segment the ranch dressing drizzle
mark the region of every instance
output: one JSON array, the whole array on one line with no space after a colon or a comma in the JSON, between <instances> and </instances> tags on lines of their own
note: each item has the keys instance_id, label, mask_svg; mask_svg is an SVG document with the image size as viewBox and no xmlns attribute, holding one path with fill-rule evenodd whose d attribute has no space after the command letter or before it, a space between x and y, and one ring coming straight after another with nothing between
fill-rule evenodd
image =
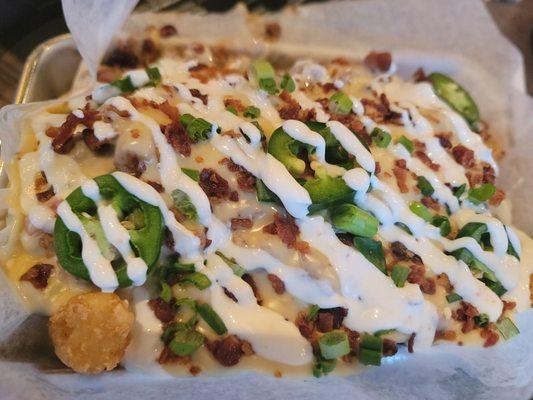
<instances>
[{"instance_id":1,"label":"ranch dressing drizzle","mask_svg":"<svg viewBox=\"0 0 533 400\"><path fill-rule=\"evenodd\" d=\"M259 306L250 286L240 278L236 276L223 260L216 255L212 254L207 257L207 267L201 270L211 279L212 284L209 289L211 296L211 305L224 322L229 332L238 336L250 342L256 354L267 359L290 365L303 365L312 361L313 355L310 344L301 335L298 329L293 323L286 320L279 314L267 308ZM230 299L224 292L224 287L236 297L237 303Z\"/></svg>"},{"instance_id":2,"label":"ranch dressing drizzle","mask_svg":"<svg viewBox=\"0 0 533 400\"><path fill-rule=\"evenodd\" d=\"M126 263L127 267L127 272L128 278L132 281L135 286L141 286L146 280L146 275L148 267L142 258L136 256L130 244L130 237L128 231L123 227L118 219L117 214L111 205L106 205L102 204L98 186L94 180L87 180L82 184L81 188L84 195L93 200L97 205L97 209L98 217L106 238L109 243L116 248Z\"/></svg>"},{"instance_id":3,"label":"ranch dressing drizzle","mask_svg":"<svg viewBox=\"0 0 533 400\"><path fill-rule=\"evenodd\" d=\"M82 244L82 258L87 269L92 282L104 292L113 292L118 286L118 281L114 270L110 262L102 254L95 240L88 234L80 220L72 210L67 202L63 201L59 205L57 209L57 213L69 230L75 232L80 236Z\"/></svg>"}]
</instances>

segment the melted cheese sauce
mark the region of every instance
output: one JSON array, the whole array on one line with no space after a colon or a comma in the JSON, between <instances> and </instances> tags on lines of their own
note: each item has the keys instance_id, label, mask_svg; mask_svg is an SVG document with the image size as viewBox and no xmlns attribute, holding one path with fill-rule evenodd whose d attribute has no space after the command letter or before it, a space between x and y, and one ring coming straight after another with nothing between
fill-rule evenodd
<instances>
[{"instance_id":1,"label":"melted cheese sauce","mask_svg":"<svg viewBox=\"0 0 533 400\"><path fill-rule=\"evenodd\" d=\"M242 75L236 74L203 82L191 76L188 70L199 62L161 59L157 63L165 85L175 90L175 95L158 87L142 87L131 96L160 104L168 100L183 114L189 113L213 124L208 142L194 145L190 158L178 154L164 136L158 111L140 110L113 88L105 85L93 91L93 98L100 103L128 113L129 117L93 124L96 139L116 141L114 156L95 156L78 144L70 155L55 154L45 128L62 125L66 115L43 111L32 119L32 131L38 144L24 152L17 161L19 172L9 174L17 210L32 230L51 234L57 216L83 240L82 257L94 284L103 291L114 291L119 285L111 265L64 198L80 184L85 195L95 201L105 237L126 262L128 276L136 287L147 282L147 266L130 245L129 236L112 206L103 201L92 177L110 172L127 191L160 210L166 227L174 239L174 249L185 262L193 262L213 283L202 292L192 288L179 293L209 302L232 333L251 343L256 355L242 359L239 367L296 373L309 370L313 351L294 323L297 312L315 304L322 308L343 307L349 310L343 324L362 333L394 328L401 337L416 333L415 350L427 349L433 342L436 330L452 326L450 306L442 301L447 293L439 286L435 295L423 295L418 285L408 283L401 289L354 248L340 242L332 225L320 215L309 215L310 195L280 162L261 148L261 132L250 121L226 111L224 101L226 97L242 98L262 112L258 120L267 137L280 125L289 136L314 148L312 169L323 166L330 176L340 176L355 192L354 203L373 214L380 222L378 237L388 243L398 241L420 257L432 275L446 274L455 291L494 322L502 315L503 301L473 274L464 263L445 253L464 247L492 270L507 290L504 300L516 302L519 312L529 307L529 276L533 262L532 239L466 201L459 202L445 183L457 186L468 182L465 169L448 154L433 134L444 130L452 132L455 139L497 170L490 150L459 116L435 95L429 84L407 82L389 74L364 82L377 94L386 94L392 109L401 115L401 126L377 123L367 115L360 97L374 95L370 90L357 89L356 73L334 77L326 67L307 60L296 63L291 70L299 88L291 95L304 109L314 109L317 121L325 123L344 150L354 157L359 167L348 170L326 162L326 140L298 120L281 120L272 97L252 86ZM255 195L241 191L239 202L212 205L200 185L183 172L182 168L213 168L235 188L237 178L218 162L226 156L247 170L277 195L287 212L297 219L301 239L312 247L307 259L260 230L271 221L277 207L256 202ZM493 251L484 250L473 238L447 239L434 227L409 210L412 194L401 195L390 176L376 176L377 163L389 167L394 159L404 159L408 169L432 183L435 199L449 207L451 223L458 229L470 222L486 223ZM352 111L370 131L377 126L397 137L404 134L425 144L428 158L441 167L435 172L401 146L392 144L386 149L367 149L345 125L331 118L306 88L310 83L332 81L348 93L353 102ZM154 373L187 373L183 366L161 366L155 362L163 347L159 337L163 329L146 302L154 295L149 282L144 287L123 290L131 299L137 319L123 364L130 370ZM30 303L43 296L53 304L62 304L69 296L42 294L17 281L25 270L42 258L18 252L5 263L10 276ZM176 219L168 195L177 189L188 195L198 214L198 222L206 231L210 244L203 249L199 238L190 228ZM214 252L220 250L257 279L264 298L259 306L249 285L233 273L227 264ZM147 164L141 180L118 170L112 163L119 163L133 153ZM51 284L63 293L87 290L88 285L80 284L58 267ZM35 198L34 181L41 170L55 191L54 201L39 203ZM194 362L208 372L219 369L205 347L194 354ZM253 231L232 232L228 225L232 218L253 218ZM275 274L285 285L286 293L281 296L273 293L264 274ZM127 72L134 86L143 86L149 80L144 69ZM142 179L160 181L166 193L159 193ZM217 128L244 133L239 137L217 134ZM213 334L203 321L197 329L210 338ZM506 253L510 242L522 261ZM208 97L207 105L193 94L195 89ZM394 224L402 223L411 230L410 236ZM224 294L224 287L236 297L237 303ZM175 285L174 293L183 290Z\"/></svg>"}]
</instances>

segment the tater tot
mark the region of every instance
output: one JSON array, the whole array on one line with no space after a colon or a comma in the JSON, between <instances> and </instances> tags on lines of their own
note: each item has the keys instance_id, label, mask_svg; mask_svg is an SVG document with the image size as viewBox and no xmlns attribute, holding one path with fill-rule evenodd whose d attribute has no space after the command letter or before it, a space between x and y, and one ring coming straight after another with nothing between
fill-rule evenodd
<instances>
[{"instance_id":1,"label":"tater tot","mask_svg":"<svg viewBox=\"0 0 533 400\"><path fill-rule=\"evenodd\" d=\"M128 302L113 293L94 292L78 295L72 298L52 315L49 322L49 331L57 355L62 362L78 373L96 374L106 370L112 370L117 366L123 357L130 340L130 333L134 320L134 315L128 307Z\"/></svg>"}]
</instances>

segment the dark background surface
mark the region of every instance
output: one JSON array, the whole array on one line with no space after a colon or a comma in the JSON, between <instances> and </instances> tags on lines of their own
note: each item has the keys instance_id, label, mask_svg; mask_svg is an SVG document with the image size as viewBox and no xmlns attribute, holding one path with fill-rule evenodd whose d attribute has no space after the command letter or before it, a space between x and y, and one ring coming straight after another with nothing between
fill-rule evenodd
<instances>
[{"instance_id":1,"label":"dark background surface","mask_svg":"<svg viewBox=\"0 0 533 400\"><path fill-rule=\"evenodd\" d=\"M51 37L68 31L64 21L59 0L0 0L0 106L12 102L25 58L40 43ZM487 7L502 32L522 51L526 64L526 76L528 93L533 94L533 0L524 0L520 1L487 1ZM157 0L148 0L140 2L140 7L146 9L152 8L165 9L165 5L177 3L179 8L197 10L206 10L216 12L224 11L235 5L238 1L226 0L191 0L187 1ZM251 10L260 11L276 10L287 4L303 3L307 1L271 0L267 1L255 0L246 0L245 2Z\"/></svg>"}]
</instances>

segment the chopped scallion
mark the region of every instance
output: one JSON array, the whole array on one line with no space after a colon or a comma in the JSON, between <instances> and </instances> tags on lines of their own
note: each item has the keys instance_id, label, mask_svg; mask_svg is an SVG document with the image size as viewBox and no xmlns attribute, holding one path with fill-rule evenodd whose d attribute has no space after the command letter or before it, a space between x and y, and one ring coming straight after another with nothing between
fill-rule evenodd
<instances>
[{"instance_id":1,"label":"chopped scallion","mask_svg":"<svg viewBox=\"0 0 533 400\"><path fill-rule=\"evenodd\" d=\"M361 338L360 346L359 351L359 360L362 364L367 365L374 365L378 366L381 365L382 352L383 346L383 339L377 336L368 334L363 334Z\"/></svg>"},{"instance_id":2,"label":"chopped scallion","mask_svg":"<svg viewBox=\"0 0 533 400\"><path fill-rule=\"evenodd\" d=\"M248 118L257 119L260 115L260 109L254 106L249 106L244 110L243 115L244 117Z\"/></svg>"},{"instance_id":3,"label":"chopped scallion","mask_svg":"<svg viewBox=\"0 0 533 400\"><path fill-rule=\"evenodd\" d=\"M321 308L317 305L312 305L309 309L306 317L307 321L311 321L315 320L317 316L320 309Z\"/></svg>"},{"instance_id":4,"label":"chopped scallion","mask_svg":"<svg viewBox=\"0 0 533 400\"><path fill-rule=\"evenodd\" d=\"M282 78L280 85L281 89L287 92L291 93L295 90L296 86L294 81L292 77L287 73L285 73Z\"/></svg>"},{"instance_id":5,"label":"chopped scallion","mask_svg":"<svg viewBox=\"0 0 533 400\"><path fill-rule=\"evenodd\" d=\"M430 182L423 176L418 176L417 179L417 186L421 192L423 196L430 196L434 193L434 189Z\"/></svg>"},{"instance_id":6,"label":"chopped scallion","mask_svg":"<svg viewBox=\"0 0 533 400\"><path fill-rule=\"evenodd\" d=\"M149 78L149 82L148 85L150 86L154 86L158 85L161 81L162 78L159 69L156 67L150 67L146 69L146 72Z\"/></svg>"},{"instance_id":7,"label":"chopped scallion","mask_svg":"<svg viewBox=\"0 0 533 400\"><path fill-rule=\"evenodd\" d=\"M197 182L199 182L200 177L200 173L198 170L186 168L182 168L181 171L192 179Z\"/></svg>"},{"instance_id":8,"label":"chopped scallion","mask_svg":"<svg viewBox=\"0 0 533 400\"><path fill-rule=\"evenodd\" d=\"M234 259L231 259L225 256L222 252L216 250L216 254L223 259L226 264L232 269L234 274L239 277L242 277L246 272L246 271L243 267L236 263Z\"/></svg>"},{"instance_id":9,"label":"chopped scallion","mask_svg":"<svg viewBox=\"0 0 533 400\"><path fill-rule=\"evenodd\" d=\"M431 219L431 224L436 227L439 227L441 236L445 237L449 235L451 231L451 225L449 220L446 216L436 215Z\"/></svg>"},{"instance_id":10,"label":"chopped scallion","mask_svg":"<svg viewBox=\"0 0 533 400\"><path fill-rule=\"evenodd\" d=\"M466 184L463 184L459 186L452 189L452 191L455 197L456 197L459 199L464 193L466 189Z\"/></svg>"},{"instance_id":11,"label":"chopped scallion","mask_svg":"<svg viewBox=\"0 0 533 400\"><path fill-rule=\"evenodd\" d=\"M428 222L433 218L433 215L426 206L419 202L411 202L409 206L409 209L416 215Z\"/></svg>"},{"instance_id":12,"label":"chopped scallion","mask_svg":"<svg viewBox=\"0 0 533 400\"><path fill-rule=\"evenodd\" d=\"M116 80L110 83L110 85L115 87L119 89L121 93L129 93L135 90L135 87L134 87L132 82L130 76L125 76L127 77L117 80Z\"/></svg>"},{"instance_id":13,"label":"chopped scallion","mask_svg":"<svg viewBox=\"0 0 533 400\"><path fill-rule=\"evenodd\" d=\"M213 309L209 304L205 303L197 305L197 310L200 315L213 330L219 335L223 335L227 332L227 328L223 321L220 317Z\"/></svg>"},{"instance_id":14,"label":"chopped scallion","mask_svg":"<svg viewBox=\"0 0 533 400\"><path fill-rule=\"evenodd\" d=\"M179 329L175 334L174 338L169 342L169 347L173 353L179 356L188 356L195 352L199 348L203 345L204 339L202 334L190 328L184 329Z\"/></svg>"},{"instance_id":15,"label":"chopped scallion","mask_svg":"<svg viewBox=\"0 0 533 400\"><path fill-rule=\"evenodd\" d=\"M519 330L510 318L506 317L500 321L496 323L496 326L499 331L505 340L508 340L513 337L519 334L520 332Z\"/></svg>"},{"instance_id":16,"label":"chopped scallion","mask_svg":"<svg viewBox=\"0 0 533 400\"><path fill-rule=\"evenodd\" d=\"M406 280L410 272L410 268L398 264L393 266L391 273L391 277L393 281L397 287L404 287L405 283Z\"/></svg>"},{"instance_id":17,"label":"chopped scallion","mask_svg":"<svg viewBox=\"0 0 533 400\"><path fill-rule=\"evenodd\" d=\"M391 135L389 133L382 129L378 127L377 127L372 130L371 135L372 140L378 147L382 148L386 148L390 143L392 139Z\"/></svg>"},{"instance_id":18,"label":"chopped scallion","mask_svg":"<svg viewBox=\"0 0 533 400\"><path fill-rule=\"evenodd\" d=\"M476 316L474 316L474 321L477 326L484 327L488 325L489 321L489 316L485 313L483 313Z\"/></svg>"},{"instance_id":19,"label":"chopped scallion","mask_svg":"<svg viewBox=\"0 0 533 400\"><path fill-rule=\"evenodd\" d=\"M336 228L354 235L366 237L372 237L377 233L379 222L376 218L367 212L352 204L342 204L331 209L331 216L332 222L335 227Z\"/></svg>"},{"instance_id":20,"label":"chopped scallion","mask_svg":"<svg viewBox=\"0 0 533 400\"><path fill-rule=\"evenodd\" d=\"M326 375L334 370L336 366L337 361L336 359L328 360L327 360L320 356L317 356L316 359L315 363L313 366L313 375L317 378L321 377L322 375Z\"/></svg>"},{"instance_id":21,"label":"chopped scallion","mask_svg":"<svg viewBox=\"0 0 533 400\"><path fill-rule=\"evenodd\" d=\"M194 272L184 276L180 281L180 283L185 284L192 284L198 288L198 289L203 290L210 286L211 285L211 281L205 274L198 272Z\"/></svg>"},{"instance_id":22,"label":"chopped scallion","mask_svg":"<svg viewBox=\"0 0 533 400\"><path fill-rule=\"evenodd\" d=\"M340 91L332 95L329 100L328 108L331 113L336 114L346 115L350 113L352 109L353 103L351 99L347 95Z\"/></svg>"},{"instance_id":23,"label":"chopped scallion","mask_svg":"<svg viewBox=\"0 0 533 400\"><path fill-rule=\"evenodd\" d=\"M279 202L279 198L264 184L262 180L258 179L256 181L256 196L258 201L263 202Z\"/></svg>"},{"instance_id":24,"label":"chopped scallion","mask_svg":"<svg viewBox=\"0 0 533 400\"><path fill-rule=\"evenodd\" d=\"M407 151L408 151L411 155L414 150L414 145L412 141L405 136L403 135L398 139L398 143L404 146Z\"/></svg>"},{"instance_id":25,"label":"chopped scallion","mask_svg":"<svg viewBox=\"0 0 533 400\"><path fill-rule=\"evenodd\" d=\"M395 329L383 329L374 332L374 335L379 337L382 336L392 333L396 331Z\"/></svg>"},{"instance_id":26,"label":"chopped scallion","mask_svg":"<svg viewBox=\"0 0 533 400\"><path fill-rule=\"evenodd\" d=\"M468 200L477 205L482 203L488 200L495 194L496 190L495 186L490 183L485 183L480 186L475 188L471 188L468 192Z\"/></svg>"},{"instance_id":27,"label":"chopped scallion","mask_svg":"<svg viewBox=\"0 0 533 400\"><path fill-rule=\"evenodd\" d=\"M446 296L447 303L451 303L462 300L462 296L456 293L451 293Z\"/></svg>"},{"instance_id":28,"label":"chopped scallion","mask_svg":"<svg viewBox=\"0 0 533 400\"><path fill-rule=\"evenodd\" d=\"M335 330L324 334L318 341L321 353L322 356L326 359L335 359L344 356L350 352L350 348L349 344L348 337L345 331L339 330Z\"/></svg>"},{"instance_id":29,"label":"chopped scallion","mask_svg":"<svg viewBox=\"0 0 533 400\"><path fill-rule=\"evenodd\" d=\"M160 295L159 297L164 301L168 303L172 298L172 291L170 285L169 286L166 282L162 282L161 285L161 290Z\"/></svg>"},{"instance_id":30,"label":"chopped scallion","mask_svg":"<svg viewBox=\"0 0 533 400\"><path fill-rule=\"evenodd\" d=\"M385 259L384 253L381 241L377 241L370 238L362 237L354 237L354 244L357 250L369 261L376 266L379 270L385 274L387 274Z\"/></svg>"},{"instance_id":31,"label":"chopped scallion","mask_svg":"<svg viewBox=\"0 0 533 400\"><path fill-rule=\"evenodd\" d=\"M208 139L212 129L212 124L202 118L196 118L190 114L184 114L180 116L180 121L186 128L187 133L190 138L193 142L197 142L202 141Z\"/></svg>"},{"instance_id":32,"label":"chopped scallion","mask_svg":"<svg viewBox=\"0 0 533 400\"><path fill-rule=\"evenodd\" d=\"M189 196L183 191L179 189L176 189L171 192L171 197L173 201L174 207L187 219L191 221L198 221L198 216L197 211L195 206L192 202Z\"/></svg>"},{"instance_id":33,"label":"chopped scallion","mask_svg":"<svg viewBox=\"0 0 533 400\"><path fill-rule=\"evenodd\" d=\"M226 111L227 111L235 115L238 115L238 113L237 109L233 106L228 106L226 107Z\"/></svg>"}]
</instances>

